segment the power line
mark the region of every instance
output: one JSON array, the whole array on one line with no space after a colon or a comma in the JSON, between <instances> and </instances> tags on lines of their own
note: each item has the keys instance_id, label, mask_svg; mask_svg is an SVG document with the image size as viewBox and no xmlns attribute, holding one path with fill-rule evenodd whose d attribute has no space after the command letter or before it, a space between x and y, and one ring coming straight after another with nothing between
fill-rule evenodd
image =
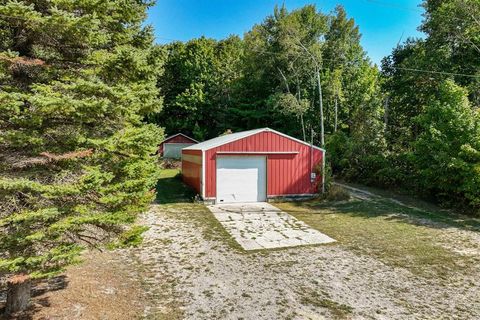
<instances>
[{"instance_id":1,"label":"power line","mask_svg":"<svg viewBox=\"0 0 480 320\"><path fill-rule=\"evenodd\" d=\"M480 78L480 75L468 74L457 73L442 71L427 70L423 69L412 68L398 67L392 66L391 68L407 71L411 71L415 72L426 73L438 74L447 75L459 76L476 78ZM271 52L260 50L250 50L252 51L260 53L276 55L280 55L282 53L275 52ZM339 60L333 59L322 58L322 61L328 61L333 62Z\"/></svg>"},{"instance_id":2,"label":"power line","mask_svg":"<svg viewBox=\"0 0 480 320\"><path fill-rule=\"evenodd\" d=\"M423 73L439 74L446 75L459 76L475 78L480 78L480 75L469 74L457 73L442 71L427 70L423 69L413 68L398 67L392 66L391 68L407 71ZM250 51L252 51L258 53L274 55L283 55L282 53L262 50L251 49ZM335 59L334 59L322 58L322 61L330 61L328 62L339 61ZM166 38L158 37L157 38L166 40L175 41L182 41L180 40L170 39Z\"/></svg>"},{"instance_id":3,"label":"power line","mask_svg":"<svg viewBox=\"0 0 480 320\"><path fill-rule=\"evenodd\" d=\"M461 76L465 77L480 78L480 75L456 73L441 71L426 70L413 68L398 67L392 66L392 68L401 70L418 72L427 73L437 74L448 75Z\"/></svg>"},{"instance_id":4,"label":"power line","mask_svg":"<svg viewBox=\"0 0 480 320\"><path fill-rule=\"evenodd\" d=\"M386 2L374 0L364 0L370 3L378 5L378 6L389 7L393 8L407 11L411 11L423 13L423 10L417 9L418 8L408 7L404 6L393 3Z\"/></svg>"},{"instance_id":5,"label":"power line","mask_svg":"<svg viewBox=\"0 0 480 320\"><path fill-rule=\"evenodd\" d=\"M446 75L459 76L475 78L480 78L480 75L456 73L441 71L427 70L414 68L396 67L392 67L392 68L400 70L415 72L425 73L438 74ZM373 3L380 5L387 5L396 7L406 9L406 7L402 7L394 4L372 0L365 0L365 1ZM282 54L278 52L273 52L257 50L251 50L255 52L276 55ZM0 17L4 17L22 20L28 20L28 19L21 17L10 16L2 14L0 14ZM183 40L169 38L163 37L157 37L155 38L170 41L177 41L182 42ZM332 59L327 59L323 58L322 61L336 61ZM85 27L84 25L80 27ZM63 44L58 44L61 46ZM411 9L413 8L408 8Z\"/></svg>"}]
</instances>

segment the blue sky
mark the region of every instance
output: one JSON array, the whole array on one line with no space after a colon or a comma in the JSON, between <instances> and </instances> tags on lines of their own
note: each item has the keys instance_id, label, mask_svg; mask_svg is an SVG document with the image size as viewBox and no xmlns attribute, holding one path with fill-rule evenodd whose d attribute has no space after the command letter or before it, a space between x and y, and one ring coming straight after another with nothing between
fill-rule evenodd
<instances>
[{"instance_id":1,"label":"blue sky","mask_svg":"<svg viewBox=\"0 0 480 320\"><path fill-rule=\"evenodd\" d=\"M313 2L323 12L330 12L338 3L345 7L349 17L353 17L362 34L362 45L374 63L379 64L383 57L390 54L392 48L396 46L400 39L404 40L409 37L419 37L423 35L417 29L421 22L423 9L419 7L421 0L325 0L319 1L287 0L283 1L269 0L157 0L156 6L150 8L147 23L154 25L157 43L166 43L176 40L184 41L204 35L216 39L221 39L233 34L243 36L254 24L259 23L268 15L272 13L275 5L284 3L291 10Z\"/></svg>"}]
</instances>

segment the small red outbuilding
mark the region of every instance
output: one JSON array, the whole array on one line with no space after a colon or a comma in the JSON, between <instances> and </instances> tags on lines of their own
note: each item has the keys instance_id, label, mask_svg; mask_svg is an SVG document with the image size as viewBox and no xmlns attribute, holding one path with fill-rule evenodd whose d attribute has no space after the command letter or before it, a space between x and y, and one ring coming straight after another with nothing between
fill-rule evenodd
<instances>
[{"instance_id":1,"label":"small red outbuilding","mask_svg":"<svg viewBox=\"0 0 480 320\"><path fill-rule=\"evenodd\" d=\"M194 188L204 200L220 203L247 202L259 202L278 197L297 197L314 195L322 185L322 178L318 173L318 168L324 167L325 150L277 131L267 128L263 128L225 135L197 144L182 149L182 173L184 182Z\"/></svg>"},{"instance_id":2,"label":"small red outbuilding","mask_svg":"<svg viewBox=\"0 0 480 320\"><path fill-rule=\"evenodd\" d=\"M181 150L184 148L198 143L198 141L185 135L181 133L177 133L168 137L159 145L158 154L164 158L179 159L181 158Z\"/></svg>"}]
</instances>

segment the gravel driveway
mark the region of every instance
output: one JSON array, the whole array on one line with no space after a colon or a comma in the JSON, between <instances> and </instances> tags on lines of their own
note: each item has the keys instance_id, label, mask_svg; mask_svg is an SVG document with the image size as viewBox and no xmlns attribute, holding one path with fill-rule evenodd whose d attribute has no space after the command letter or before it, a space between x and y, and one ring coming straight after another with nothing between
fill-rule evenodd
<instances>
[{"instance_id":1,"label":"gravel driveway","mask_svg":"<svg viewBox=\"0 0 480 320\"><path fill-rule=\"evenodd\" d=\"M145 317L173 320L172 305L179 309L178 318L195 319L414 319L443 319L447 318L476 319L480 317L480 300L477 273L470 276L458 275L449 279L450 285L446 286L435 279L416 276L406 269L387 265L372 257L351 251L340 243L320 246L296 247L277 250L262 250L248 253L231 243L231 239L218 224L210 212L201 205L191 204L154 205L143 217L143 223L151 228L146 232L144 245L136 250L134 256L143 267L145 282L155 303L145 308Z\"/></svg>"}]
</instances>

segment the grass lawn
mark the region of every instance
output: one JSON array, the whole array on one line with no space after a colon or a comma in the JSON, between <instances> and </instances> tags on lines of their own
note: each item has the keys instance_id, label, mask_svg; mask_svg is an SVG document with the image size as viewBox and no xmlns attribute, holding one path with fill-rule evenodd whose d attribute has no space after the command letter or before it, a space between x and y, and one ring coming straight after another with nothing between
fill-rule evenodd
<instances>
[{"instance_id":1,"label":"grass lawn","mask_svg":"<svg viewBox=\"0 0 480 320\"><path fill-rule=\"evenodd\" d=\"M352 250L375 257L387 264L408 269L416 274L426 276L433 276L446 279L453 273L459 270L466 271L471 264L477 262L474 257L459 254L446 246L451 239L446 239L442 231L447 228L454 227L465 230L480 231L480 221L473 219L467 219L447 213L441 210L426 210L403 206L388 199L379 197L368 200L353 199L349 201L337 202L327 202L318 200L302 202L294 202L275 204L280 208L337 240L341 244Z\"/></svg>"},{"instance_id":2,"label":"grass lawn","mask_svg":"<svg viewBox=\"0 0 480 320\"><path fill-rule=\"evenodd\" d=\"M480 232L480 220L463 217L408 198L402 199L409 207L404 206L390 200L387 194L379 192L380 197L367 200L353 199L349 201L327 202L318 200L301 202L274 203L276 206L337 240L339 244L357 252L373 256L390 265L406 268L417 274L425 276L433 276L446 279L460 268L467 270L469 265L478 262L474 258L454 252L443 244L453 239L442 238L442 230L452 227ZM157 186L157 202L166 212L170 212L174 218L194 221L206 238L220 240L227 243L231 248L240 252L244 252L241 248L203 204L193 202L195 192L180 182L177 169L162 170L162 176Z\"/></svg>"}]
</instances>

